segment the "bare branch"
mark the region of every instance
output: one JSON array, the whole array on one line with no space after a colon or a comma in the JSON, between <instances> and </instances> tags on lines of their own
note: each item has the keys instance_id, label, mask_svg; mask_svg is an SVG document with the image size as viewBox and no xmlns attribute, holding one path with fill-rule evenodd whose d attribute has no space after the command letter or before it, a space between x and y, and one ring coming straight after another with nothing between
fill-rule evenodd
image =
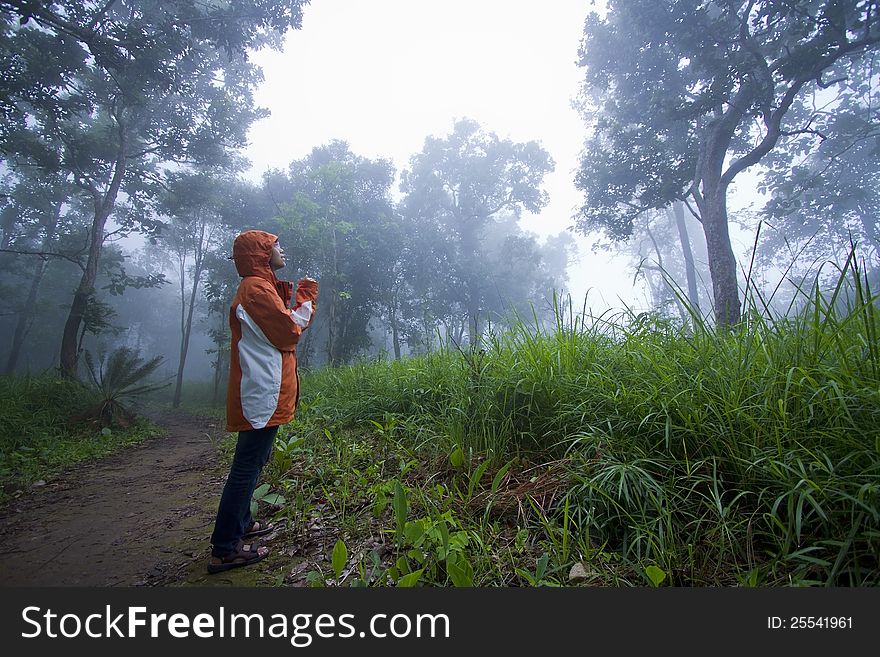
<instances>
[{"instance_id":1,"label":"bare branch","mask_svg":"<svg viewBox=\"0 0 880 657\"><path fill-rule=\"evenodd\" d=\"M820 131L807 128L791 131L780 131L778 135L787 137L806 134L811 134L816 136L820 138L820 140L824 141L828 138L825 134Z\"/></svg>"},{"instance_id":2,"label":"bare branch","mask_svg":"<svg viewBox=\"0 0 880 657\"><path fill-rule=\"evenodd\" d=\"M814 80L821 89L826 89L830 87L840 83L845 82L848 78L845 76L831 80L826 83L822 81L822 73L820 73Z\"/></svg>"},{"instance_id":3,"label":"bare branch","mask_svg":"<svg viewBox=\"0 0 880 657\"><path fill-rule=\"evenodd\" d=\"M0 252L21 255L26 255L37 256L43 260L47 260L50 258L57 258L65 260L77 265L81 270L85 271L85 267L78 258L70 256L65 254L50 252L39 251L37 252L8 249L0 249Z\"/></svg>"}]
</instances>

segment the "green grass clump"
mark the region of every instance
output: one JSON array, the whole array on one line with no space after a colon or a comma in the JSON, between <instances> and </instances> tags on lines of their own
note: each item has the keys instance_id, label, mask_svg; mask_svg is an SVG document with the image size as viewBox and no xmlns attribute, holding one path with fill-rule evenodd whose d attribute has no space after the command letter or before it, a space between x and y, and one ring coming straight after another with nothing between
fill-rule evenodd
<instances>
[{"instance_id":1,"label":"green grass clump","mask_svg":"<svg viewBox=\"0 0 880 657\"><path fill-rule=\"evenodd\" d=\"M473 353L447 349L417 358L324 370L308 374L302 385L301 431L352 431L393 426L395 436L419 464L463 454L471 474L483 458L494 462L488 473L511 464L492 492L496 496L507 480L529 489L517 474L518 463L563 463L567 475L550 497L519 496L520 526L508 530L538 533L548 556L542 572L562 572L579 562L590 568L613 559L630 574L615 581L685 585L880 585L880 364L877 301L851 260L831 293L822 294L818 284L802 293L801 307L777 318L757 292L747 297L751 312L732 330L716 330L697 318L683 325L651 314L591 317L560 313L554 331L522 323L487 340L482 351ZM450 494L453 473L424 473L424 477ZM481 537L490 531L485 517L476 517Z\"/></svg>"}]
</instances>

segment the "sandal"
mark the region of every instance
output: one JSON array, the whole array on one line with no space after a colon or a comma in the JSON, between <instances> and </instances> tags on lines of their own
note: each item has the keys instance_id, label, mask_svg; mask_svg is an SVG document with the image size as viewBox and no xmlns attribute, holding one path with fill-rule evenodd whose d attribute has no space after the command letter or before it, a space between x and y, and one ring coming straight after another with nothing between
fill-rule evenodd
<instances>
[{"instance_id":1,"label":"sandal","mask_svg":"<svg viewBox=\"0 0 880 657\"><path fill-rule=\"evenodd\" d=\"M212 555L207 568L209 574L218 573L239 567L246 566L256 563L268 556L269 552L268 548L264 548L255 543L253 544L245 544L239 542L237 549L222 556Z\"/></svg>"},{"instance_id":2,"label":"sandal","mask_svg":"<svg viewBox=\"0 0 880 657\"><path fill-rule=\"evenodd\" d=\"M259 521L253 521L245 530L244 534L242 535L242 539L247 539L264 535L270 532L274 529L274 525L270 523L265 524Z\"/></svg>"}]
</instances>

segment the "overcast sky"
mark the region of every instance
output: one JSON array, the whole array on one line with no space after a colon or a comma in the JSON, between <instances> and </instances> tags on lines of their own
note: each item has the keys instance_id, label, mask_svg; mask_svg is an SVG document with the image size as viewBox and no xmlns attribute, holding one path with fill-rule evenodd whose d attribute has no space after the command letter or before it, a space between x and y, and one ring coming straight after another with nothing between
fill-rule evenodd
<instances>
[{"instance_id":1,"label":"overcast sky","mask_svg":"<svg viewBox=\"0 0 880 657\"><path fill-rule=\"evenodd\" d=\"M584 22L591 4L588 0L555 0L538 4L532 0L315 0L305 8L302 30L290 33L283 53L263 51L253 58L264 69L265 81L257 93L257 102L271 111L271 117L257 123L251 131L251 177L256 181L268 168L283 168L332 138L346 140L357 155L392 159L399 173L422 148L427 135L444 136L450 132L456 119L466 117L477 120L486 130L516 141L538 140L554 159L557 169L544 180L551 201L540 215L524 214L521 227L542 237L567 229L580 198L572 179L584 138L584 124L571 104L583 74L575 64ZM578 306L589 289L589 303L594 310L621 306L618 296L638 304L643 295L631 285L633 276L603 253L591 253L592 237L578 237L581 262L570 270L570 290Z\"/></svg>"}]
</instances>

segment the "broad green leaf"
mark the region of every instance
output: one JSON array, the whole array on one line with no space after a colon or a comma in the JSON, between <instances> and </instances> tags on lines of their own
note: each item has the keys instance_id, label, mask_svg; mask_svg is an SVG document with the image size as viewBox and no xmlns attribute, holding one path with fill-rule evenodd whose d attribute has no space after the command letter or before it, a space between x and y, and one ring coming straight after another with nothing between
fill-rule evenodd
<instances>
[{"instance_id":1,"label":"broad green leaf","mask_svg":"<svg viewBox=\"0 0 880 657\"><path fill-rule=\"evenodd\" d=\"M544 576L549 560L549 554L545 552L536 562L536 575L535 577L536 581L540 581Z\"/></svg>"},{"instance_id":2,"label":"broad green leaf","mask_svg":"<svg viewBox=\"0 0 880 657\"><path fill-rule=\"evenodd\" d=\"M649 565L645 570L646 574L654 587L658 587L666 578L666 574L663 570L658 567L654 565Z\"/></svg>"},{"instance_id":3,"label":"broad green leaf","mask_svg":"<svg viewBox=\"0 0 880 657\"><path fill-rule=\"evenodd\" d=\"M449 551L449 532L445 521L442 521L437 524L437 529L439 534L440 544L438 551L438 557L441 561L446 559Z\"/></svg>"},{"instance_id":4,"label":"broad green leaf","mask_svg":"<svg viewBox=\"0 0 880 657\"><path fill-rule=\"evenodd\" d=\"M395 563L395 566L398 572L406 574L410 573L411 569L407 560L404 556L400 556Z\"/></svg>"},{"instance_id":5,"label":"broad green leaf","mask_svg":"<svg viewBox=\"0 0 880 657\"><path fill-rule=\"evenodd\" d=\"M471 477L469 482L468 491L468 500L473 496L473 492L481 479L486 470L492 461L489 459L485 459L478 467Z\"/></svg>"},{"instance_id":6,"label":"broad green leaf","mask_svg":"<svg viewBox=\"0 0 880 657\"><path fill-rule=\"evenodd\" d=\"M460 468L464 462L464 454L461 448L457 447L450 455L449 458L451 465L456 468Z\"/></svg>"},{"instance_id":7,"label":"broad green leaf","mask_svg":"<svg viewBox=\"0 0 880 657\"><path fill-rule=\"evenodd\" d=\"M286 502L286 498L282 495L277 493L271 493L262 497L261 499L268 504L278 506L282 506Z\"/></svg>"},{"instance_id":8,"label":"broad green leaf","mask_svg":"<svg viewBox=\"0 0 880 657\"><path fill-rule=\"evenodd\" d=\"M451 556L447 558L447 572L456 587L473 587L473 567L463 555Z\"/></svg>"},{"instance_id":9,"label":"broad green leaf","mask_svg":"<svg viewBox=\"0 0 880 657\"><path fill-rule=\"evenodd\" d=\"M394 488L394 497L392 502L396 518L398 542L403 542L407 512L407 499L406 494L399 481L395 481Z\"/></svg>"},{"instance_id":10,"label":"broad green leaf","mask_svg":"<svg viewBox=\"0 0 880 657\"><path fill-rule=\"evenodd\" d=\"M420 579L424 569L419 569L400 578L397 583L397 588L407 588L414 587L418 583Z\"/></svg>"},{"instance_id":11,"label":"broad green leaf","mask_svg":"<svg viewBox=\"0 0 880 657\"><path fill-rule=\"evenodd\" d=\"M407 543L416 547L421 543L420 539L423 539L425 532L424 521L418 520L406 522L405 532L405 536Z\"/></svg>"},{"instance_id":12,"label":"broad green leaf","mask_svg":"<svg viewBox=\"0 0 880 657\"><path fill-rule=\"evenodd\" d=\"M417 563L422 564L426 561L424 553L418 549L412 549L406 552L406 556L411 559Z\"/></svg>"},{"instance_id":13,"label":"broad green leaf","mask_svg":"<svg viewBox=\"0 0 880 657\"><path fill-rule=\"evenodd\" d=\"M348 561L348 554L346 545L340 538L336 543L332 552L332 565L337 579L340 577Z\"/></svg>"}]
</instances>

